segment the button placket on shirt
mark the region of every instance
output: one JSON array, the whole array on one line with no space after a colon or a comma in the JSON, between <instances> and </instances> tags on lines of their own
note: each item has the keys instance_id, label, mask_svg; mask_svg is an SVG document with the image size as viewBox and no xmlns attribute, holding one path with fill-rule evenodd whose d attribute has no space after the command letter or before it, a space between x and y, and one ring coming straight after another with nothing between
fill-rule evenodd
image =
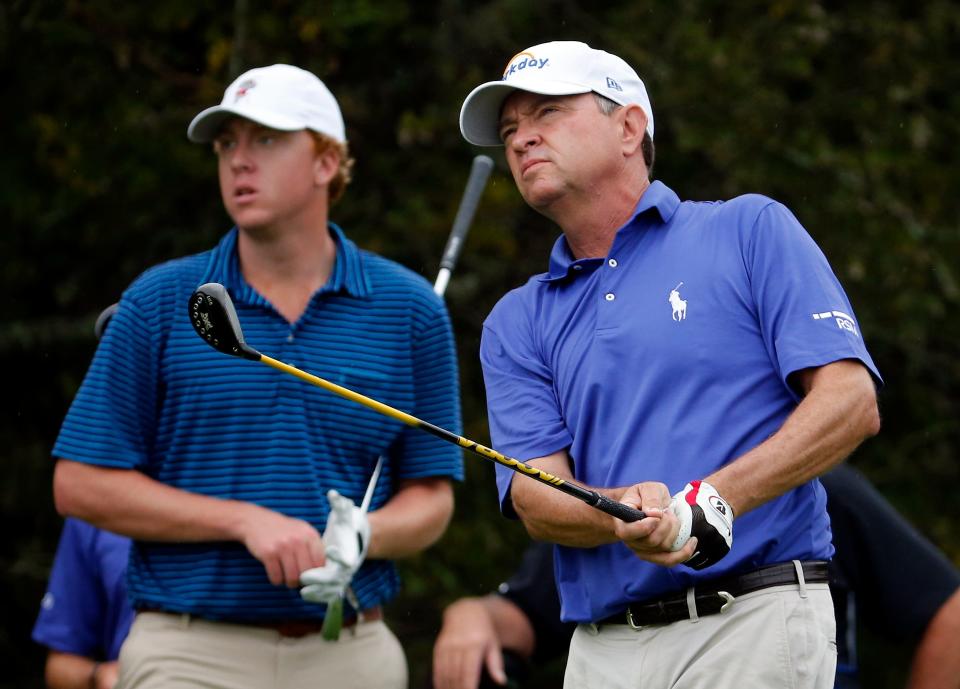
<instances>
[{"instance_id":1,"label":"button placket on shirt","mask_svg":"<svg viewBox=\"0 0 960 689\"><path fill-rule=\"evenodd\" d=\"M616 258L609 257L602 262L599 270L600 276L600 285L599 294L601 298L597 322L598 330L617 326L619 321L619 309L615 308L618 301L620 280L618 273L619 262Z\"/></svg>"},{"instance_id":2,"label":"button placket on shirt","mask_svg":"<svg viewBox=\"0 0 960 689\"><path fill-rule=\"evenodd\" d=\"M604 298L607 302L611 302L616 299L616 295L614 291L610 291L605 294ZM618 261L614 258L609 258L607 261L607 265L612 269L618 268Z\"/></svg>"},{"instance_id":3,"label":"button placket on shirt","mask_svg":"<svg viewBox=\"0 0 960 689\"><path fill-rule=\"evenodd\" d=\"M296 324L287 324L287 334L283 337L281 347L282 354L285 358L284 361L292 366L299 366L302 362L299 363L299 348L297 328Z\"/></svg>"}]
</instances>

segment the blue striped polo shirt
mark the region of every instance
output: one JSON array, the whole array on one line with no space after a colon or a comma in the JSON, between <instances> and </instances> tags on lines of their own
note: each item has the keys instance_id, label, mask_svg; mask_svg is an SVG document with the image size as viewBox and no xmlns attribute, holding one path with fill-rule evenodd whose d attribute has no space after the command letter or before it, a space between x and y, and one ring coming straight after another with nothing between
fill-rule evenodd
<instances>
[{"instance_id":1,"label":"blue striped polo shirt","mask_svg":"<svg viewBox=\"0 0 960 689\"><path fill-rule=\"evenodd\" d=\"M394 262L357 248L334 224L329 225L338 249L332 274L296 323L290 324L242 278L237 253L237 228L232 229L213 250L167 262L146 271L128 287L65 419L53 451L54 456L105 467L138 470L163 483L195 493L251 502L309 522L322 533L329 509L326 493L332 488L360 503L379 455L386 459L371 505L373 511L388 501L398 480L441 476L463 479L460 448L258 362L227 356L211 348L194 332L188 317L188 301L194 289L205 282L221 282L231 294L246 341L260 352L460 434L461 424L456 356L446 307L426 280ZM133 605L227 620L323 618L325 607L303 601L296 590L270 584L262 565L238 542L168 543L139 541L132 548L128 584ZM400 577L389 561L370 560L356 574L352 585L363 609L386 601L397 595Z\"/></svg>"}]
</instances>

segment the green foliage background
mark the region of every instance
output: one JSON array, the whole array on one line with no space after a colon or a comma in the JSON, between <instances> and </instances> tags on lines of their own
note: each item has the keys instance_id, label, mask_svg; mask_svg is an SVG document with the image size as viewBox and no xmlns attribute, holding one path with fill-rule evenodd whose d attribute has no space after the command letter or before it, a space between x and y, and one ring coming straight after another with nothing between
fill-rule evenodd
<instances>
[{"instance_id":1,"label":"green foliage background","mask_svg":"<svg viewBox=\"0 0 960 689\"><path fill-rule=\"evenodd\" d=\"M158 261L207 248L228 228L209 150L186 142L185 126L197 111L219 101L224 86L242 69L275 62L295 63L319 74L339 97L356 159L356 179L333 216L360 245L399 260L432 280L475 152L460 139L457 126L458 107L473 85L498 77L508 58L524 47L551 39L578 39L619 54L638 69L651 94L657 123L658 176L688 199L716 199L753 191L771 195L791 207L824 250L847 289L886 385L882 393L884 430L852 459L955 562L960 562L960 511L956 497L960 418L958 167L960 64L955 57L960 29L960 6L946 0L841 3L794 0L768 2L519 0L410 2L400 0L260 1L165 0L158 3L121 3L108 0L10 0L0 5L0 74L6 142L0 164L0 204L5 230L0 236L0 354L5 382L0 429L6 456L0 467L0 514L9 534L0 544L0 586L5 598L0 654L6 661L0 686L40 687L42 654L28 639L61 523L52 506L50 448L95 346L91 331L95 317L141 271ZM420 687L442 606L460 595L487 592L512 568L526 539L521 527L498 516L490 465L467 457L467 481L457 488L457 518L439 546L403 564L405 595L391 606L390 620L407 647L414 685ZM481 321L499 295L542 269L557 230L524 206L497 151L498 163L447 296L458 337L467 436L487 442L483 389L476 358ZM905 655L881 646L864 660L871 686L896 686ZM558 669L541 669L541 686L557 686Z\"/></svg>"}]
</instances>

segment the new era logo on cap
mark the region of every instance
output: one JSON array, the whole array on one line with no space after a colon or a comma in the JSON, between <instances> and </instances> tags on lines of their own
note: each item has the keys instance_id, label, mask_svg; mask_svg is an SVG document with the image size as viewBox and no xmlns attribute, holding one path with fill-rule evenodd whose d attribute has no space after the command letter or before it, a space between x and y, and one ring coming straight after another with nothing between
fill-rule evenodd
<instances>
[{"instance_id":1,"label":"new era logo on cap","mask_svg":"<svg viewBox=\"0 0 960 689\"><path fill-rule=\"evenodd\" d=\"M546 95L572 95L595 92L621 105L636 104L647 114L647 132L652 139L654 130L652 108L644 85L634 70L619 57L575 41L556 41L533 46L518 53L509 60L499 81L488 82L475 88L464 101L460 116L461 132L466 140L476 145L487 146L501 146L499 135L499 117L503 102L513 91L520 90Z\"/></svg>"}]
</instances>

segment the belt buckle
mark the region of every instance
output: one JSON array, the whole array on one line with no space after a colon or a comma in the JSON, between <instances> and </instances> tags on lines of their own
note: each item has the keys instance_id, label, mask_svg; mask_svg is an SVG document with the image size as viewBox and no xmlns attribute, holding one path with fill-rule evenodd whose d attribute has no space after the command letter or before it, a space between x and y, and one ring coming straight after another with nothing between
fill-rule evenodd
<instances>
[{"instance_id":1,"label":"belt buckle","mask_svg":"<svg viewBox=\"0 0 960 689\"><path fill-rule=\"evenodd\" d=\"M639 625L634 622L631 609L628 605L626 612L626 617L628 626L635 630L639 630L643 628L643 625Z\"/></svg>"}]
</instances>

